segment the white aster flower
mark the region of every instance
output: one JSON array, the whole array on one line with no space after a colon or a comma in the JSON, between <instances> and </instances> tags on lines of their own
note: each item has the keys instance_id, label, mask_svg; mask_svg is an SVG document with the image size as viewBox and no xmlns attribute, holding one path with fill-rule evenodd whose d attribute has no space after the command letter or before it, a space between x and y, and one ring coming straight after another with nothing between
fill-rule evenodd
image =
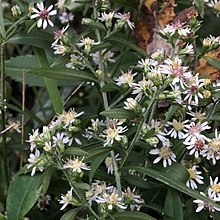
<instances>
[{"instance_id":1,"label":"white aster flower","mask_svg":"<svg viewBox=\"0 0 220 220\"><path fill-rule=\"evenodd\" d=\"M65 209L67 205L72 203L73 198L72 193L73 188L71 188L65 195L61 195L61 200L58 201L60 202L58 203L63 204L61 208L59 209L61 210Z\"/></svg>"},{"instance_id":2,"label":"white aster flower","mask_svg":"<svg viewBox=\"0 0 220 220\"><path fill-rule=\"evenodd\" d=\"M126 209L127 207L124 203L122 197L118 197L120 196L116 193L115 189L113 192L108 194L109 193L104 193L96 198L95 201L99 204L103 204L107 206L108 210L112 210L115 207L117 207L121 209Z\"/></svg>"},{"instance_id":3,"label":"white aster flower","mask_svg":"<svg viewBox=\"0 0 220 220\"><path fill-rule=\"evenodd\" d=\"M149 154L155 155L159 155L158 156L153 162L154 164L159 162L159 161L163 160L163 166L166 167L167 167L168 164L170 166L172 163L172 161L176 161L176 156L173 152L170 147L170 143L169 145L164 145L160 148L153 149L149 151Z\"/></svg>"},{"instance_id":4,"label":"white aster flower","mask_svg":"<svg viewBox=\"0 0 220 220\"><path fill-rule=\"evenodd\" d=\"M43 27L44 30L46 28L48 24L53 27L54 25L52 21L51 22L50 17L57 14L57 10L52 10L53 6L54 5L51 5L47 8L45 8L43 3L41 0L41 2L36 4L36 5L38 9L33 8L31 9L34 14L30 16L30 19L33 19L38 18L37 26L38 28Z\"/></svg>"},{"instance_id":5,"label":"white aster flower","mask_svg":"<svg viewBox=\"0 0 220 220\"><path fill-rule=\"evenodd\" d=\"M121 70L122 74L122 75L116 79L116 84L120 86L125 85L129 85L127 86L132 87L133 85L133 79L134 77L137 73L132 74L132 70L127 70L129 71L125 73L122 71Z\"/></svg>"},{"instance_id":6,"label":"white aster flower","mask_svg":"<svg viewBox=\"0 0 220 220\"><path fill-rule=\"evenodd\" d=\"M114 17L118 19L118 23L122 23L120 22L127 24L130 29L133 30L135 26L133 22L130 21L130 12L122 14L120 13L116 13L115 12Z\"/></svg>"},{"instance_id":7,"label":"white aster flower","mask_svg":"<svg viewBox=\"0 0 220 220\"><path fill-rule=\"evenodd\" d=\"M121 134L127 131L127 126L124 127L120 125L122 124L117 120L111 120L110 123L109 127L103 132L105 137L106 137L106 139L104 143L104 146L112 145L114 141L114 140L119 141L123 138L123 134L122 136Z\"/></svg>"},{"instance_id":8,"label":"white aster flower","mask_svg":"<svg viewBox=\"0 0 220 220\"><path fill-rule=\"evenodd\" d=\"M216 13L216 16L219 17L220 13L220 1L218 0L210 0L205 2L208 2L206 3L208 7L209 6L211 8L213 8L215 13Z\"/></svg>"},{"instance_id":9,"label":"white aster flower","mask_svg":"<svg viewBox=\"0 0 220 220\"><path fill-rule=\"evenodd\" d=\"M105 162L105 163L107 170L108 175L109 174L113 174L114 172L113 162L112 157L106 157ZM120 157L119 159L119 154L116 154L115 157L115 161L120 161L121 159Z\"/></svg>"},{"instance_id":10,"label":"white aster flower","mask_svg":"<svg viewBox=\"0 0 220 220\"><path fill-rule=\"evenodd\" d=\"M54 50L54 54L57 54L64 55L68 52L69 48L61 44L56 44L52 46Z\"/></svg>"},{"instance_id":11,"label":"white aster flower","mask_svg":"<svg viewBox=\"0 0 220 220\"><path fill-rule=\"evenodd\" d=\"M90 168L91 167L87 166L87 164L83 162L83 158L81 161L77 156L75 159L67 159L67 160L63 166L63 169L68 169L68 168L72 170L74 172L81 173L83 169L84 170L90 170Z\"/></svg>"},{"instance_id":12,"label":"white aster flower","mask_svg":"<svg viewBox=\"0 0 220 220\"><path fill-rule=\"evenodd\" d=\"M102 63L109 62L115 62L115 60L113 58L115 54L113 52L109 51L107 51L107 53L105 48L103 51L102 49L102 54L100 54L100 51L94 52L96 53L91 53L90 55L92 56L93 60L97 66L98 65L99 65L101 61Z\"/></svg>"},{"instance_id":13,"label":"white aster flower","mask_svg":"<svg viewBox=\"0 0 220 220\"><path fill-rule=\"evenodd\" d=\"M220 183L217 176L214 180L214 182L211 176L210 178L210 187L208 189L208 194L210 198L211 198L215 201L220 201Z\"/></svg>"},{"instance_id":14,"label":"white aster flower","mask_svg":"<svg viewBox=\"0 0 220 220\"><path fill-rule=\"evenodd\" d=\"M123 194L124 199L126 204L130 206L131 211L137 210L138 211L139 211L141 207L144 203L144 201L145 200L141 199L141 196L135 193L135 187L132 191L130 187L127 187L127 188Z\"/></svg>"},{"instance_id":15,"label":"white aster flower","mask_svg":"<svg viewBox=\"0 0 220 220\"><path fill-rule=\"evenodd\" d=\"M194 139L188 142L184 141L183 144L188 146L186 147L189 151L189 155L193 155L196 157L194 158L199 158L199 156L201 152L205 147L205 141L206 140L197 138L195 139Z\"/></svg>"},{"instance_id":16,"label":"white aster flower","mask_svg":"<svg viewBox=\"0 0 220 220\"><path fill-rule=\"evenodd\" d=\"M69 27L69 24L67 25L60 30L54 32L54 40L55 40L52 44L51 46L54 47L52 46L58 45L59 39L60 41L62 37Z\"/></svg>"},{"instance_id":17,"label":"white aster flower","mask_svg":"<svg viewBox=\"0 0 220 220\"><path fill-rule=\"evenodd\" d=\"M70 146L72 143L72 139L70 139L67 135L66 137L66 133L58 133L60 132L56 133L52 138L54 147L55 146L62 147L64 147L66 143L67 144Z\"/></svg>"},{"instance_id":18,"label":"white aster flower","mask_svg":"<svg viewBox=\"0 0 220 220\"><path fill-rule=\"evenodd\" d=\"M150 66L154 66L158 65L158 61L154 60L155 59L146 58L144 59L140 59L142 60L138 61L137 67L142 68L143 68L146 73L148 71Z\"/></svg>"},{"instance_id":19,"label":"white aster flower","mask_svg":"<svg viewBox=\"0 0 220 220\"><path fill-rule=\"evenodd\" d=\"M205 147L203 151L202 150L201 154L204 158L205 156L207 160L210 160L211 159L214 166L216 163L216 161L220 159L220 134L218 134L217 128L215 131L215 138L211 139Z\"/></svg>"},{"instance_id":20,"label":"white aster flower","mask_svg":"<svg viewBox=\"0 0 220 220\"><path fill-rule=\"evenodd\" d=\"M32 152L29 156L28 160L29 164L27 164L27 168L29 169L32 168L31 176L32 176L35 174L37 167L39 170L39 171L43 172L44 168L42 164L40 163L41 161L40 155L40 151L37 149L36 148L34 155Z\"/></svg>"},{"instance_id":21,"label":"white aster flower","mask_svg":"<svg viewBox=\"0 0 220 220\"><path fill-rule=\"evenodd\" d=\"M179 36L184 37L185 37L193 31L188 27L184 27L184 24L186 23L180 23L179 19L177 22L170 24L166 25L166 27L160 32L165 35L169 35L173 36L176 32Z\"/></svg>"},{"instance_id":22,"label":"white aster flower","mask_svg":"<svg viewBox=\"0 0 220 220\"><path fill-rule=\"evenodd\" d=\"M185 125L186 129L185 132L187 133L182 137L185 138L185 142L194 141L197 139L203 139L207 141L211 140L210 139L201 133L203 131L211 128L212 127L208 126L208 122L207 121L202 123L201 122L195 123L196 122L192 122L189 124Z\"/></svg>"},{"instance_id":23,"label":"white aster flower","mask_svg":"<svg viewBox=\"0 0 220 220\"><path fill-rule=\"evenodd\" d=\"M29 140L26 141L29 142L31 145L30 149L32 153L32 151L36 148L38 142L41 141L39 130L40 129L35 129L37 130L32 130L33 134L29 134Z\"/></svg>"},{"instance_id":24,"label":"white aster flower","mask_svg":"<svg viewBox=\"0 0 220 220\"><path fill-rule=\"evenodd\" d=\"M183 122L179 121L178 121L174 119L173 120L172 122L167 122L167 124L172 126L172 129L169 131L168 131L167 135L169 135L174 138L176 139L178 137L179 139L183 139L185 132L183 131L185 131L184 127L185 129L185 124L188 123L188 120L182 121Z\"/></svg>"},{"instance_id":25,"label":"white aster flower","mask_svg":"<svg viewBox=\"0 0 220 220\"><path fill-rule=\"evenodd\" d=\"M127 98L125 102L123 103L125 104L124 108L130 110L136 110L138 106L138 103L135 99L131 98Z\"/></svg>"},{"instance_id":26,"label":"white aster flower","mask_svg":"<svg viewBox=\"0 0 220 220\"><path fill-rule=\"evenodd\" d=\"M63 12L62 13L59 17L60 22L63 24L73 21L74 16L71 12L69 13L65 11Z\"/></svg>"},{"instance_id":27,"label":"white aster flower","mask_svg":"<svg viewBox=\"0 0 220 220\"><path fill-rule=\"evenodd\" d=\"M202 174L202 172L197 170L198 166L195 165L191 168L187 169L189 174L189 178L187 182L186 183L187 186L193 189L197 189L197 182L198 184L202 184L205 183L201 180L203 180L203 177L199 174Z\"/></svg>"},{"instance_id":28,"label":"white aster flower","mask_svg":"<svg viewBox=\"0 0 220 220\"><path fill-rule=\"evenodd\" d=\"M193 202L198 204L198 206L196 210L196 212L199 212L204 209L212 212L219 211L220 211L220 208L218 208L202 200L198 199L196 200L193 201ZM202 192L200 192L200 194L206 197L206 195ZM213 199L209 197L209 199L214 201Z\"/></svg>"}]
</instances>

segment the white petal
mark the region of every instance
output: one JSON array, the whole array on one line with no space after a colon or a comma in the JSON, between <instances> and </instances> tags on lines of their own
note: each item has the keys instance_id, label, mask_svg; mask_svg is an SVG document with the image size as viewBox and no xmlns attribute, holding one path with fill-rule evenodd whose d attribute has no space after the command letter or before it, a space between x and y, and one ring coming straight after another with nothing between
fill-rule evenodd
<instances>
[{"instance_id":1,"label":"white petal","mask_svg":"<svg viewBox=\"0 0 220 220\"><path fill-rule=\"evenodd\" d=\"M47 25L47 20L44 19L43 22L43 29L46 29Z\"/></svg>"},{"instance_id":2,"label":"white petal","mask_svg":"<svg viewBox=\"0 0 220 220\"><path fill-rule=\"evenodd\" d=\"M41 19L39 19L37 23L37 27L40 28L42 26L43 20Z\"/></svg>"}]
</instances>

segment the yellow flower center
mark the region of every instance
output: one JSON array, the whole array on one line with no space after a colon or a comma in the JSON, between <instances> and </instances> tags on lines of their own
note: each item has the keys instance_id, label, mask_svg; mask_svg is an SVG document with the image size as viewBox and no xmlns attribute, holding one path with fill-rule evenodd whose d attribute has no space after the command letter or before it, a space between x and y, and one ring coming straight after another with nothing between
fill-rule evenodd
<instances>
[{"instance_id":1,"label":"yellow flower center","mask_svg":"<svg viewBox=\"0 0 220 220\"><path fill-rule=\"evenodd\" d=\"M107 138L114 139L117 135L117 130L114 128L110 128L110 127L106 130Z\"/></svg>"},{"instance_id":2,"label":"yellow flower center","mask_svg":"<svg viewBox=\"0 0 220 220\"><path fill-rule=\"evenodd\" d=\"M214 9L220 11L220 2L217 2L213 7Z\"/></svg>"},{"instance_id":3,"label":"yellow flower center","mask_svg":"<svg viewBox=\"0 0 220 220\"><path fill-rule=\"evenodd\" d=\"M204 97L206 98L210 98L211 96L211 92L209 90L205 90L203 93Z\"/></svg>"},{"instance_id":4,"label":"yellow flower center","mask_svg":"<svg viewBox=\"0 0 220 220\"><path fill-rule=\"evenodd\" d=\"M112 164L112 158L111 157L107 157L105 160L105 163L107 167L110 167Z\"/></svg>"},{"instance_id":5,"label":"yellow flower center","mask_svg":"<svg viewBox=\"0 0 220 220\"><path fill-rule=\"evenodd\" d=\"M189 179L195 179L196 175L195 171L191 168L189 170L188 168L189 176L190 174Z\"/></svg>"},{"instance_id":6,"label":"yellow flower center","mask_svg":"<svg viewBox=\"0 0 220 220\"><path fill-rule=\"evenodd\" d=\"M170 155L170 148L166 147L162 147L160 150L160 156L164 158L168 158Z\"/></svg>"},{"instance_id":7,"label":"yellow flower center","mask_svg":"<svg viewBox=\"0 0 220 220\"><path fill-rule=\"evenodd\" d=\"M220 184L213 184L211 187L213 191L218 192L216 193L220 193Z\"/></svg>"},{"instance_id":8,"label":"yellow flower center","mask_svg":"<svg viewBox=\"0 0 220 220\"><path fill-rule=\"evenodd\" d=\"M179 131L183 129L183 124L182 123L177 121L177 120L174 119L172 123L172 127L173 126L175 130Z\"/></svg>"},{"instance_id":9,"label":"yellow flower center","mask_svg":"<svg viewBox=\"0 0 220 220\"><path fill-rule=\"evenodd\" d=\"M113 192L109 197L109 203L112 204L117 204L118 200L118 195Z\"/></svg>"},{"instance_id":10,"label":"yellow flower center","mask_svg":"<svg viewBox=\"0 0 220 220\"><path fill-rule=\"evenodd\" d=\"M208 144L210 148L214 151L219 151L220 149L220 138L218 138L213 140Z\"/></svg>"}]
</instances>

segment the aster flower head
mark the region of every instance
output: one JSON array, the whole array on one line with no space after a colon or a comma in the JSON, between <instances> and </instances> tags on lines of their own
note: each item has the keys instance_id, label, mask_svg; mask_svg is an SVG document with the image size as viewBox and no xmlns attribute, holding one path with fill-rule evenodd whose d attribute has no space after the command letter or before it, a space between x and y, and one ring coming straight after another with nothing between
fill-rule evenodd
<instances>
[{"instance_id":1,"label":"aster flower head","mask_svg":"<svg viewBox=\"0 0 220 220\"><path fill-rule=\"evenodd\" d=\"M208 189L208 194L210 198L211 198L215 201L220 201L220 183L218 177L215 178L213 182L213 180L211 176L210 178L210 187Z\"/></svg>"},{"instance_id":2,"label":"aster flower head","mask_svg":"<svg viewBox=\"0 0 220 220\"><path fill-rule=\"evenodd\" d=\"M32 177L35 173L37 169L42 172L43 172L44 168L42 161L41 154L40 156L40 152L37 148L35 151L35 153L32 153L29 155L27 167L28 169L32 169L31 175Z\"/></svg>"},{"instance_id":3,"label":"aster flower head","mask_svg":"<svg viewBox=\"0 0 220 220\"><path fill-rule=\"evenodd\" d=\"M220 211L220 208L218 208L202 200L198 199L194 200L193 202L197 204L198 206L196 210L196 212L199 212L203 210L204 209L209 211L210 212ZM206 197L206 195L202 192L200 192L200 194ZM209 199L213 201L214 201L209 195L208 197Z\"/></svg>"},{"instance_id":4,"label":"aster flower head","mask_svg":"<svg viewBox=\"0 0 220 220\"><path fill-rule=\"evenodd\" d=\"M109 174L113 174L114 172L113 162L112 157L106 157L105 162L105 163L107 170L108 175ZM115 160L118 161L122 160L121 159L120 157L119 159L119 154L116 154L115 156Z\"/></svg>"},{"instance_id":5,"label":"aster flower head","mask_svg":"<svg viewBox=\"0 0 220 220\"><path fill-rule=\"evenodd\" d=\"M108 210L112 210L115 207L117 207L121 209L126 209L127 207L123 201L123 198L119 196L115 190L111 193L104 193L96 198L96 200L95 200L98 204L106 206Z\"/></svg>"},{"instance_id":6,"label":"aster flower head","mask_svg":"<svg viewBox=\"0 0 220 220\"><path fill-rule=\"evenodd\" d=\"M120 13L116 13L115 12L114 17L118 19L117 22L116 29L119 28L124 27L122 26L127 25L132 31L135 27L134 23L130 21L130 12L127 13L122 14Z\"/></svg>"},{"instance_id":7,"label":"aster flower head","mask_svg":"<svg viewBox=\"0 0 220 220\"><path fill-rule=\"evenodd\" d=\"M168 142L169 144L164 145L160 148L153 149L149 151L149 154L155 155L159 155L158 156L153 162L154 164L160 162L162 159L163 163L163 166L166 167L167 167L168 164L170 166L172 163L172 161L176 162L176 156L173 152L170 147L170 142Z\"/></svg>"},{"instance_id":8,"label":"aster flower head","mask_svg":"<svg viewBox=\"0 0 220 220\"><path fill-rule=\"evenodd\" d=\"M174 118L172 122L167 122L167 124L172 126L172 129L169 131L168 131L167 135L169 135L174 138L176 139L178 137L179 139L183 139L185 132L184 133L185 124L189 123L188 122L188 120L182 121L183 122L179 121L178 121L175 119Z\"/></svg>"},{"instance_id":9,"label":"aster flower head","mask_svg":"<svg viewBox=\"0 0 220 220\"><path fill-rule=\"evenodd\" d=\"M83 169L84 170L90 170L90 168L91 167L87 166L87 164L83 162L83 159L80 160L77 156L76 158L72 159L66 159L68 160L64 163L63 168L64 169L70 169L74 172L81 173Z\"/></svg>"},{"instance_id":10,"label":"aster flower head","mask_svg":"<svg viewBox=\"0 0 220 220\"><path fill-rule=\"evenodd\" d=\"M52 47L58 44L59 40L61 40L65 33L69 27L69 24L67 25L60 30L54 32L54 40L56 40L52 43L51 47L52 45Z\"/></svg>"},{"instance_id":11,"label":"aster flower head","mask_svg":"<svg viewBox=\"0 0 220 220\"><path fill-rule=\"evenodd\" d=\"M179 20L174 23L166 25L166 27L161 31L159 32L164 35L173 36L174 34L178 34L178 36L183 37L187 37L187 35L189 35L192 31L189 27L185 26L184 27L185 23L181 23Z\"/></svg>"},{"instance_id":12,"label":"aster flower head","mask_svg":"<svg viewBox=\"0 0 220 220\"><path fill-rule=\"evenodd\" d=\"M201 155L207 159L208 160L212 160L213 165L215 165L217 160L219 160L220 158L220 134L218 134L217 128L215 131L215 137L211 139L210 138L207 144L203 150L201 151Z\"/></svg>"},{"instance_id":13,"label":"aster flower head","mask_svg":"<svg viewBox=\"0 0 220 220\"><path fill-rule=\"evenodd\" d=\"M132 211L137 210L138 212L143 204L144 204L144 200L142 198L141 200L141 195L139 195L134 191L136 191L135 187L132 191L130 187L127 187L127 188L123 193L124 200L126 205L129 205L131 210Z\"/></svg>"},{"instance_id":14,"label":"aster flower head","mask_svg":"<svg viewBox=\"0 0 220 220\"><path fill-rule=\"evenodd\" d=\"M216 14L217 18L218 17L220 16L220 1L218 0L207 0L206 2L208 3L206 3L208 7L212 8Z\"/></svg>"},{"instance_id":15,"label":"aster flower head","mask_svg":"<svg viewBox=\"0 0 220 220\"><path fill-rule=\"evenodd\" d=\"M112 20L114 16L114 12L108 12L110 13L103 12L99 15L101 16L98 18L101 22L105 22L105 24L107 28L111 28L112 26Z\"/></svg>"},{"instance_id":16,"label":"aster flower head","mask_svg":"<svg viewBox=\"0 0 220 220\"><path fill-rule=\"evenodd\" d=\"M75 69L79 68L80 69L84 69L86 65L85 62L81 57L74 54L71 54L70 56L69 63L68 63L65 65L66 67L71 69Z\"/></svg>"},{"instance_id":17,"label":"aster flower head","mask_svg":"<svg viewBox=\"0 0 220 220\"><path fill-rule=\"evenodd\" d=\"M193 189L197 189L197 187L198 189L197 184L201 184L205 183L203 181L203 177L201 176L202 172L197 170L198 166L195 165L193 166L192 167L187 169L189 174L189 178L187 182L186 183L187 186Z\"/></svg>"},{"instance_id":18,"label":"aster flower head","mask_svg":"<svg viewBox=\"0 0 220 220\"><path fill-rule=\"evenodd\" d=\"M197 138L195 139L194 139L188 142L186 141L185 141L182 143L188 147L186 147L189 151L189 155L193 155L196 157L194 158L199 158L200 155L203 149L206 147L205 140L201 138Z\"/></svg>"},{"instance_id":19,"label":"aster flower head","mask_svg":"<svg viewBox=\"0 0 220 220\"><path fill-rule=\"evenodd\" d=\"M125 85L126 87L126 85L130 87L134 86L133 85L133 79L136 74L137 76L137 73L132 74L132 69L129 69L131 70L127 70L129 71L124 73L125 72L121 71L122 73L122 75L116 79L116 84L120 86Z\"/></svg>"},{"instance_id":20,"label":"aster flower head","mask_svg":"<svg viewBox=\"0 0 220 220\"><path fill-rule=\"evenodd\" d=\"M68 204L72 204L73 197L72 193L73 189L71 188L65 195L61 195L61 199L59 201L60 204L62 204L62 207L59 209L61 210L65 209Z\"/></svg>"},{"instance_id":21,"label":"aster flower head","mask_svg":"<svg viewBox=\"0 0 220 220\"><path fill-rule=\"evenodd\" d=\"M59 17L60 22L63 24L73 21L74 16L70 11L69 13L65 11L64 12L63 11Z\"/></svg>"},{"instance_id":22,"label":"aster flower head","mask_svg":"<svg viewBox=\"0 0 220 220\"><path fill-rule=\"evenodd\" d=\"M80 47L84 47L84 51L88 54L90 52L93 45L98 45L99 43L100 42L95 42L94 40L89 37L85 37L87 38L83 38L79 41L81 42L76 44L78 45L76 46Z\"/></svg>"},{"instance_id":23,"label":"aster flower head","mask_svg":"<svg viewBox=\"0 0 220 220\"><path fill-rule=\"evenodd\" d=\"M96 53L91 53L90 55L92 56L93 60L97 66L98 65L102 62L104 63L107 62L115 62L115 60L113 58L115 54L113 52L109 51L107 51L107 53L105 48L101 53L102 53L100 57L100 51L94 52Z\"/></svg>"},{"instance_id":24,"label":"aster flower head","mask_svg":"<svg viewBox=\"0 0 220 220\"><path fill-rule=\"evenodd\" d=\"M51 10L53 9L53 5L51 5L47 8L44 7L44 4L41 0L41 2L36 4L37 8L38 9L33 8L30 10L32 10L31 12L36 14L31 15L30 18L31 19L33 19L38 18L37 25L38 28L42 27L45 30L48 25L48 24L52 27L54 26L53 22L50 19L50 17L57 14L57 10Z\"/></svg>"},{"instance_id":25,"label":"aster flower head","mask_svg":"<svg viewBox=\"0 0 220 220\"><path fill-rule=\"evenodd\" d=\"M40 133L39 134L39 129L35 129L37 130L32 130L32 133L34 134L29 134L29 140L26 141L29 142L31 146L30 149L32 152L37 146L37 144L41 142Z\"/></svg>"},{"instance_id":26,"label":"aster flower head","mask_svg":"<svg viewBox=\"0 0 220 220\"><path fill-rule=\"evenodd\" d=\"M121 122L116 119L114 119L110 121L110 125L109 126L104 132L104 137L106 137L106 139L104 143L104 146L112 145L115 140L117 141L121 141L123 137L122 133L126 132L127 130L127 126L123 127L122 125L121 127Z\"/></svg>"}]
</instances>

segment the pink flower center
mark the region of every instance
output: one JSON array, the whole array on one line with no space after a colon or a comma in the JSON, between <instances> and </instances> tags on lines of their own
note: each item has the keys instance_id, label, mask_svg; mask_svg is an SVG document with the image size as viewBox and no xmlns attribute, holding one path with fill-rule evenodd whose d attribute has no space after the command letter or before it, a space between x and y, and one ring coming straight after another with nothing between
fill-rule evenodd
<instances>
[{"instance_id":1,"label":"pink flower center","mask_svg":"<svg viewBox=\"0 0 220 220\"><path fill-rule=\"evenodd\" d=\"M49 12L45 9L39 12L40 17L44 19L48 19L49 17Z\"/></svg>"},{"instance_id":2,"label":"pink flower center","mask_svg":"<svg viewBox=\"0 0 220 220\"><path fill-rule=\"evenodd\" d=\"M200 139L197 139L195 142L194 147L198 150L202 150L204 146L204 142Z\"/></svg>"},{"instance_id":3,"label":"pink flower center","mask_svg":"<svg viewBox=\"0 0 220 220\"><path fill-rule=\"evenodd\" d=\"M198 86L194 85L193 84L190 88L190 92L195 94L198 93L199 89L198 90Z\"/></svg>"},{"instance_id":4,"label":"pink flower center","mask_svg":"<svg viewBox=\"0 0 220 220\"><path fill-rule=\"evenodd\" d=\"M202 129L201 125L195 124L197 125L192 125L190 129L189 128L189 133L192 134L197 134L201 132L202 130Z\"/></svg>"}]
</instances>

